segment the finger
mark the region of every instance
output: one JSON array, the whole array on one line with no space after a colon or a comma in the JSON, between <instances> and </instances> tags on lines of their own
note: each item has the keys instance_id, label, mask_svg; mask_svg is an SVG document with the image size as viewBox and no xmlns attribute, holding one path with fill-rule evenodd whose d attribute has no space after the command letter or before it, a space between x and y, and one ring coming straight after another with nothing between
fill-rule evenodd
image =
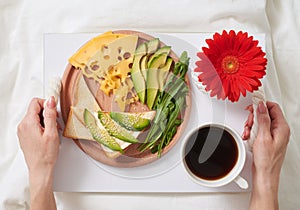
<instances>
[{"instance_id":1,"label":"finger","mask_svg":"<svg viewBox=\"0 0 300 210\"><path fill-rule=\"evenodd\" d=\"M285 123L285 119L282 111L280 107L277 103L271 102L268 101L266 104L268 108L270 116L272 121L280 122L284 121Z\"/></svg>"},{"instance_id":2,"label":"finger","mask_svg":"<svg viewBox=\"0 0 300 210\"><path fill-rule=\"evenodd\" d=\"M243 141L244 140L248 140L250 137L250 128L247 126L245 126L244 129L242 136Z\"/></svg>"},{"instance_id":3,"label":"finger","mask_svg":"<svg viewBox=\"0 0 300 210\"><path fill-rule=\"evenodd\" d=\"M41 129L39 130L43 130L44 126L43 125L43 120L42 120L40 112L37 116L37 114L28 114L26 118L26 119L31 125L31 127L35 127Z\"/></svg>"},{"instance_id":4,"label":"finger","mask_svg":"<svg viewBox=\"0 0 300 210\"><path fill-rule=\"evenodd\" d=\"M272 134L270 134L271 120L268 111L267 107L265 106L263 102L259 102L258 106L256 111L257 111L258 130L257 138L262 140L265 139L270 139L266 137L268 137Z\"/></svg>"},{"instance_id":5,"label":"finger","mask_svg":"<svg viewBox=\"0 0 300 210\"><path fill-rule=\"evenodd\" d=\"M290 134L290 129L288 124L285 119L284 115L280 107L277 103L269 102L267 102L267 107L268 105L269 112L271 119L271 128L272 136L277 136L284 145L287 141L288 142ZM281 141L284 140L286 141Z\"/></svg>"},{"instance_id":6,"label":"finger","mask_svg":"<svg viewBox=\"0 0 300 210\"><path fill-rule=\"evenodd\" d=\"M30 103L27 110L27 114L39 114L40 112L43 108L44 99L37 98L33 98Z\"/></svg>"},{"instance_id":7,"label":"finger","mask_svg":"<svg viewBox=\"0 0 300 210\"><path fill-rule=\"evenodd\" d=\"M245 126L247 126L251 128L253 126L254 120L254 114L252 113L251 112L248 116L248 117L245 123Z\"/></svg>"},{"instance_id":8,"label":"finger","mask_svg":"<svg viewBox=\"0 0 300 210\"><path fill-rule=\"evenodd\" d=\"M40 124L39 122L39 118L35 115L26 115L19 124L18 126L17 133L19 138L23 135L28 135L28 131L33 129L36 131L34 132L39 132L39 134L42 134L43 129Z\"/></svg>"},{"instance_id":9,"label":"finger","mask_svg":"<svg viewBox=\"0 0 300 210\"><path fill-rule=\"evenodd\" d=\"M44 119L45 129L44 134L49 135L51 135L57 133L57 121L56 123L57 115L56 104L55 100L53 96L52 96L46 101L44 109Z\"/></svg>"},{"instance_id":10,"label":"finger","mask_svg":"<svg viewBox=\"0 0 300 210\"><path fill-rule=\"evenodd\" d=\"M27 112L24 118L25 118L30 121L31 124L32 122L32 126L41 126L41 118L40 118L43 108L44 99L37 98L33 98L30 103L28 107Z\"/></svg>"},{"instance_id":11,"label":"finger","mask_svg":"<svg viewBox=\"0 0 300 210\"><path fill-rule=\"evenodd\" d=\"M244 109L250 111L252 114L253 112L253 105L251 104L249 105Z\"/></svg>"},{"instance_id":12,"label":"finger","mask_svg":"<svg viewBox=\"0 0 300 210\"><path fill-rule=\"evenodd\" d=\"M244 130L242 135L242 139L245 140L249 139L250 135L250 131L252 127L253 123L254 117L253 113L249 113L248 117L244 125Z\"/></svg>"}]
</instances>

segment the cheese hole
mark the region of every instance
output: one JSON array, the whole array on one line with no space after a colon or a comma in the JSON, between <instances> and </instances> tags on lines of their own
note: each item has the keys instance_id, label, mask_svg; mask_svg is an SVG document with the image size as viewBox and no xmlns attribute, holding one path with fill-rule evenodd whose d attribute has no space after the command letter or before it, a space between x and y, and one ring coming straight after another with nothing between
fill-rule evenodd
<instances>
[{"instance_id":1,"label":"cheese hole","mask_svg":"<svg viewBox=\"0 0 300 210\"><path fill-rule=\"evenodd\" d=\"M110 58L110 56L109 55L105 55L104 58L105 60L109 60Z\"/></svg>"},{"instance_id":2,"label":"cheese hole","mask_svg":"<svg viewBox=\"0 0 300 210\"><path fill-rule=\"evenodd\" d=\"M99 65L93 65L92 68L92 70L98 70L99 69Z\"/></svg>"},{"instance_id":3,"label":"cheese hole","mask_svg":"<svg viewBox=\"0 0 300 210\"><path fill-rule=\"evenodd\" d=\"M108 72L110 72L114 70L113 65L110 65L108 68Z\"/></svg>"},{"instance_id":4,"label":"cheese hole","mask_svg":"<svg viewBox=\"0 0 300 210\"><path fill-rule=\"evenodd\" d=\"M117 59L120 61L122 61L122 57L120 56L119 55Z\"/></svg>"},{"instance_id":5,"label":"cheese hole","mask_svg":"<svg viewBox=\"0 0 300 210\"><path fill-rule=\"evenodd\" d=\"M118 50L119 55L120 54L122 50L122 47L119 47Z\"/></svg>"},{"instance_id":6,"label":"cheese hole","mask_svg":"<svg viewBox=\"0 0 300 210\"><path fill-rule=\"evenodd\" d=\"M84 71L85 69L86 74L91 74L93 73L89 70L88 66L85 66Z\"/></svg>"},{"instance_id":7,"label":"cheese hole","mask_svg":"<svg viewBox=\"0 0 300 210\"><path fill-rule=\"evenodd\" d=\"M124 52L123 58L126 59L130 58L131 56L132 55L128 52L126 52L125 54Z\"/></svg>"},{"instance_id":8,"label":"cheese hole","mask_svg":"<svg viewBox=\"0 0 300 210\"><path fill-rule=\"evenodd\" d=\"M101 50L103 52L107 51L108 50L108 46L106 45L102 45Z\"/></svg>"}]
</instances>

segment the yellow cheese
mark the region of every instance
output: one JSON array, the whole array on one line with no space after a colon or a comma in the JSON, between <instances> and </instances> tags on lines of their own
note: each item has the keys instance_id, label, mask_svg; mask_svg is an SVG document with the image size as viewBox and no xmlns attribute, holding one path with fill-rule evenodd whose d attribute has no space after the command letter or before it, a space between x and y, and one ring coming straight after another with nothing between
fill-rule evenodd
<instances>
[{"instance_id":1,"label":"yellow cheese","mask_svg":"<svg viewBox=\"0 0 300 210\"><path fill-rule=\"evenodd\" d=\"M129 59L123 60L108 70L106 74L103 76L104 80L100 82L100 89L105 93L108 95L114 90L120 88L121 85L124 84L125 81L130 71L130 64L132 63L133 59L133 57L130 57Z\"/></svg>"},{"instance_id":2,"label":"yellow cheese","mask_svg":"<svg viewBox=\"0 0 300 210\"><path fill-rule=\"evenodd\" d=\"M128 76L126 79L118 89L114 90L114 101L117 102L121 112L125 110L125 106L128 104L138 101L139 97L134 94L133 89L133 85L132 81Z\"/></svg>"},{"instance_id":3,"label":"yellow cheese","mask_svg":"<svg viewBox=\"0 0 300 210\"><path fill-rule=\"evenodd\" d=\"M123 60L129 59L133 55L136 48L137 43L138 39L138 36L134 35L129 35L125 37L121 37L108 44L104 46L99 50L96 53L87 63L85 68L82 69L84 74L88 77L91 78L95 79L96 81L100 81L103 76L104 76L106 72L118 63Z\"/></svg>"},{"instance_id":4,"label":"yellow cheese","mask_svg":"<svg viewBox=\"0 0 300 210\"><path fill-rule=\"evenodd\" d=\"M128 93L133 88L125 82L125 81L130 71L130 66L133 61L133 57L139 37L135 35L113 34L112 32L107 32L91 40L75 53L69 60L69 61L73 66L82 70L82 72L86 77L91 78L99 82L101 91L108 95L112 92L117 95L116 98L121 110L125 108Z\"/></svg>"},{"instance_id":5,"label":"yellow cheese","mask_svg":"<svg viewBox=\"0 0 300 210\"><path fill-rule=\"evenodd\" d=\"M124 82L131 70L130 65L131 63L132 65L133 60L133 55L128 59L124 60L121 62L117 64L115 68L117 69L117 71L120 75L122 82Z\"/></svg>"},{"instance_id":6,"label":"yellow cheese","mask_svg":"<svg viewBox=\"0 0 300 210\"><path fill-rule=\"evenodd\" d=\"M98 51L104 47L108 44L119 38L125 37L129 35L119 34L114 34L110 31L109 31L94 38L89 41L78 50L73 56L69 58L69 63L73 65L76 68L84 69L87 63L91 58L91 57L95 55L97 51Z\"/></svg>"},{"instance_id":7,"label":"yellow cheese","mask_svg":"<svg viewBox=\"0 0 300 210\"><path fill-rule=\"evenodd\" d=\"M113 90L115 87L115 83L108 78L104 79L102 82L101 80L101 84L100 89L107 95L109 95L112 89Z\"/></svg>"},{"instance_id":8,"label":"yellow cheese","mask_svg":"<svg viewBox=\"0 0 300 210\"><path fill-rule=\"evenodd\" d=\"M128 93L128 86L126 85L121 86L119 89L118 88L115 92L114 97L114 101L116 101L117 102L120 109L120 111L124 111L125 109L126 102L126 98Z\"/></svg>"}]
</instances>

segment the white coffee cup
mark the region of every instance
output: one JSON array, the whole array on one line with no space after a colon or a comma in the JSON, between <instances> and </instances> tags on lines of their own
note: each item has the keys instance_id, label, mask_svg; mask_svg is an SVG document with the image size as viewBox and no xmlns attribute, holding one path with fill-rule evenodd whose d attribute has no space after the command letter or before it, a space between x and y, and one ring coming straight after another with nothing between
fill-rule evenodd
<instances>
[{"instance_id":1,"label":"white coffee cup","mask_svg":"<svg viewBox=\"0 0 300 210\"><path fill-rule=\"evenodd\" d=\"M239 134L233 129L226 125L214 123L207 123L202 125L201 125L194 129L188 134L184 140L181 151L182 159L183 166L187 173L190 178L195 182L200 185L207 187L220 187L228 184L234 181L240 188L244 189L248 189L248 183L245 179L240 176L240 174L244 166L246 158L246 152L244 143ZM208 127L219 128L223 129L229 133L233 138L236 144L237 152L237 157L234 165L230 171L223 176L215 179L208 179L201 177L197 175L189 168L185 158L188 152L190 145L188 147L187 145L189 141L195 141L195 133L202 129ZM214 145L209 145L205 142L200 153L198 161L200 161L200 158L204 159L204 160L209 158L203 156L211 156L207 153L212 153L216 150L213 149ZM208 151L212 149L214 151Z\"/></svg>"}]
</instances>

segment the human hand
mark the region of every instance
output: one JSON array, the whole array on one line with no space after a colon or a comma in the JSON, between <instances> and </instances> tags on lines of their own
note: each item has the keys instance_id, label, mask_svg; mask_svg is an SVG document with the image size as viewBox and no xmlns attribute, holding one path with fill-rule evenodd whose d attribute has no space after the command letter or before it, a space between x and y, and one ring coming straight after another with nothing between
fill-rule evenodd
<instances>
[{"instance_id":1,"label":"human hand","mask_svg":"<svg viewBox=\"0 0 300 210\"><path fill-rule=\"evenodd\" d=\"M267 108L261 101L258 105L257 113L258 129L258 133L253 145L253 190L250 208L257 209L274 209L278 208L278 203L277 199L279 180L281 168L283 163L288 143L289 142L290 130L288 125L278 104L271 102L266 102ZM244 140L248 139L250 135L250 131L253 124L253 107L249 105L248 109L250 113L246 122L243 135Z\"/></svg>"},{"instance_id":2,"label":"human hand","mask_svg":"<svg viewBox=\"0 0 300 210\"><path fill-rule=\"evenodd\" d=\"M57 159L59 148L59 139L56 119L57 117L56 104L53 96L46 101L42 99L36 98L31 101L25 116L18 126L18 130L17 132L19 139L21 148L24 154L25 160L29 170L30 192L30 209L34 210L39 209L56 209L55 198L52 190L53 170ZM44 122L42 126L41 122L40 115L43 111Z\"/></svg>"},{"instance_id":3,"label":"human hand","mask_svg":"<svg viewBox=\"0 0 300 210\"><path fill-rule=\"evenodd\" d=\"M264 175L268 174L277 175L279 176L280 170L284 159L287 146L289 139L290 134L290 130L288 125L278 104L271 102L267 102L265 107L263 103L259 103L257 112L258 128L258 132L257 137L253 145L253 154L254 168L256 173L259 173ZM245 124L243 139L248 139L250 135L250 131L253 124L253 110L252 106L248 108L250 112L248 119Z\"/></svg>"},{"instance_id":4,"label":"human hand","mask_svg":"<svg viewBox=\"0 0 300 210\"><path fill-rule=\"evenodd\" d=\"M53 169L57 159L59 148L59 139L56 119L57 119L56 103L54 98L52 95L46 102L44 107L45 100L43 99L36 98L32 100L28 108L27 112L25 116L18 126L18 135L21 148L24 154L25 160L27 164L29 171L29 175L37 177L52 177ZM44 110L44 128L40 122L40 113Z\"/></svg>"}]
</instances>

